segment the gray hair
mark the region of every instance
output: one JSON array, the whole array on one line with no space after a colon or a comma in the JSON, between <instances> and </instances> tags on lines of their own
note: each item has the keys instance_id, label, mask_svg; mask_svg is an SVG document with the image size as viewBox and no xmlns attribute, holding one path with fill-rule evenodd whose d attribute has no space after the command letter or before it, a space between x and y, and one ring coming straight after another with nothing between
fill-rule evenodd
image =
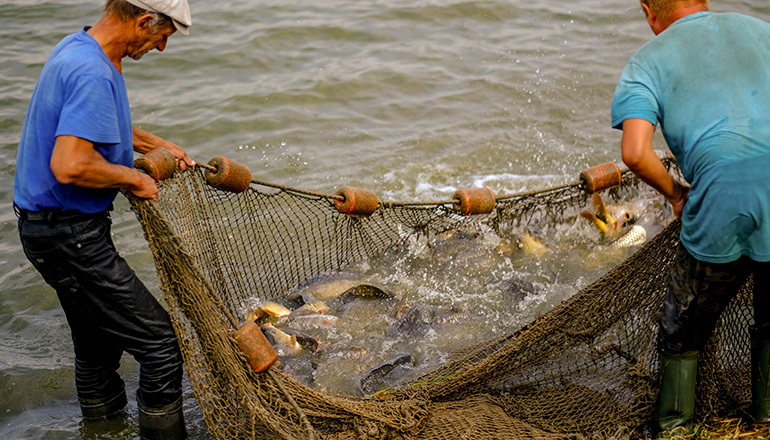
<instances>
[{"instance_id":1,"label":"gray hair","mask_svg":"<svg viewBox=\"0 0 770 440\"><path fill-rule=\"evenodd\" d=\"M157 33L161 27L165 26L171 22L170 18L164 14L146 10L138 7L124 0L107 0L103 9L103 16L113 15L122 21L127 21L144 14L149 14L154 18L148 23L152 33Z\"/></svg>"}]
</instances>

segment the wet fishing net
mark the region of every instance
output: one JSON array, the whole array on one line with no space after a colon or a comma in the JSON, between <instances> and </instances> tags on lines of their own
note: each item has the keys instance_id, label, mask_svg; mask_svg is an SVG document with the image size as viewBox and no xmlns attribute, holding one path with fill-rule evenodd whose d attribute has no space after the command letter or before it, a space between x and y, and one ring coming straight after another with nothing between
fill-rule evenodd
<instances>
[{"instance_id":1,"label":"wet fishing net","mask_svg":"<svg viewBox=\"0 0 770 440\"><path fill-rule=\"evenodd\" d=\"M338 395L318 391L273 366L263 373L254 373L232 335L248 320L243 313L256 298L261 301L284 301L288 294L312 278L401 249L411 240L434 237L452 231L482 228L498 231L566 220L591 203L584 182L517 195L498 197L490 214L460 215L452 201L420 204L380 202L374 214L361 216L343 214L334 206L339 197L254 182L241 193L220 190L207 183L207 170L197 167L160 182L159 203L129 197L151 247L164 294L184 356L187 374L211 434L218 439L514 439L625 438L644 435L646 425L655 418L658 384L657 319L678 240L679 222L673 221L613 269L544 314L499 336L452 351L439 366L395 386L362 396ZM697 417L709 414L733 415L749 406L749 324L752 319L750 289L745 287L723 315L699 363ZM606 192L605 199L642 187L631 173L623 172L621 185ZM677 167L669 160L664 161L674 173Z\"/></svg>"}]
</instances>

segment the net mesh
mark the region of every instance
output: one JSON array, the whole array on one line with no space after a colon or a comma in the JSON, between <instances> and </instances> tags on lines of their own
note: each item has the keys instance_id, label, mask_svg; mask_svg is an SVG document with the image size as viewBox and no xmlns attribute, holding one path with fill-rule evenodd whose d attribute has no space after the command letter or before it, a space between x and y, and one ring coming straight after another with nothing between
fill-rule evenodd
<instances>
[{"instance_id":1,"label":"net mesh","mask_svg":"<svg viewBox=\"0 0 770 440\"><path fill-rule=\"evenodd\" d=\"M129 197L151 247L167 305L184 355L187 374L211 434L218 439L276 438L289 439L491 439L622 438L642 434L654 416L658 382L656 339L658 312L678 241L679 222L673 223L615 268L550 311L522 327L494 339L456 351L446 363L407 384L365 398L322 394L272 367L269 374L254 374L231 335L242 323L243 305L257 297L264 300L280 299L310 277L374 257L414 237L482 224L498 229L513 224L561 220L571 208L584 206L588 198L579 183L499 199L491 215L461 216L445 203L422 205L384 204L369 218L338 214L330 197L255 185L237 195L208 186L203 169L196 168L161 182L159 203ZM746 285L725 311L699 363L696 415L733 415L749 406L749 324L752 319L750 288ZM626 171L621 188L629 188L639 183Z\"/></svg>"}]
</instances>

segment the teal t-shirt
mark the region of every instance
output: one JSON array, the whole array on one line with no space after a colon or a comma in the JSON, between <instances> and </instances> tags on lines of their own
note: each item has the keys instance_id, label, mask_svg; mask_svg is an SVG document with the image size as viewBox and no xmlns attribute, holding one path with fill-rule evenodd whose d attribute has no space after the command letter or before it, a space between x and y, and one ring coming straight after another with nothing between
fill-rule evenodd
<instances>
[{"instance_id":1,"label":"teal t-shirt","mask_svg":"<svg viewBox=\"0 0 770 440\"><path fill-rule=\"evenodd\" d=\"M701 12L681 18L638 50L625 67L616 89L612 104L612 126L620 129L624 120L632 118L644 119L659 126L666 141L691 187L682 217L681 242L696 259L713 263L727 263L745 255L756 261L770 261L770 23L740 14Z\"/></svg>"},{"instance_id":2,"label":"teal t-shirt","mask_svg":"<svg viewBox=\"0 0 770 440\"><path fill-rule=\"evenodd\" d=\"M79 32L65 37L52 52L44 66L32 96L23 127L17 154L14 194L14 201L20 208L34 211L49 210L71 210L87 213L94 213L106 210L117 195L118 189L92 189L58 182L50 169L50 162L57 135L75 136L92 142L95 148L108 162L133 167L133 138L131 114L124 79L106 55L98 42L86 32L88 27Z\"/></svg>"}]
</instances>

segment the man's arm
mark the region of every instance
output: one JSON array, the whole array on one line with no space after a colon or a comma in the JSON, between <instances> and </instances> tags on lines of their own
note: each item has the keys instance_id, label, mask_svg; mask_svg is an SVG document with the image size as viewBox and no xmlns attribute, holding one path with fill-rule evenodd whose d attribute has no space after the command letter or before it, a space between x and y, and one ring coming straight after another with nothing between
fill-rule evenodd
<instances>
[{"instance_id":1,"label":"man's arm","mask_svg":"<svg viewBox=\"0 0 770 440\"><path fill-rule=\"evenodd\" d=\"M184 171L188 166L192 167L196 164L187 154L184 149L173 143L165 140L157 136L133 126L134 150L143 154L148 152L157 148L164 148L171 152L177 160L179 169Z\"/></svg>"},{"instance_id":2,"label":"man's arm","mask_svg":"<svg viewBox=\"0 0 770 440\"><path fill-rule=\"evenodd\" d=\"M663 195L672 206L675 216L681 218L683 206L687 199L688 189L672 178L658 156L654 152L652 142L655 126L645 119L628 119L623 122L623 132L621 144L622 154L622 159L628 168L641 179Z\"/></svg>"},{"instance_id":3,"label":"man's arm","mask_svg":"<svg viewBox=\"0 0 770 440\"><path fill-rule=\"evenodd\" d=\"M84 139L72 136L57 136L51 159L50 166L55 177L60 183L89 188L126 188L138 197L157 200L158 189L153 178L132 168L110 163L94 148L93 143Z\"/></svg>"}]
</instances>

